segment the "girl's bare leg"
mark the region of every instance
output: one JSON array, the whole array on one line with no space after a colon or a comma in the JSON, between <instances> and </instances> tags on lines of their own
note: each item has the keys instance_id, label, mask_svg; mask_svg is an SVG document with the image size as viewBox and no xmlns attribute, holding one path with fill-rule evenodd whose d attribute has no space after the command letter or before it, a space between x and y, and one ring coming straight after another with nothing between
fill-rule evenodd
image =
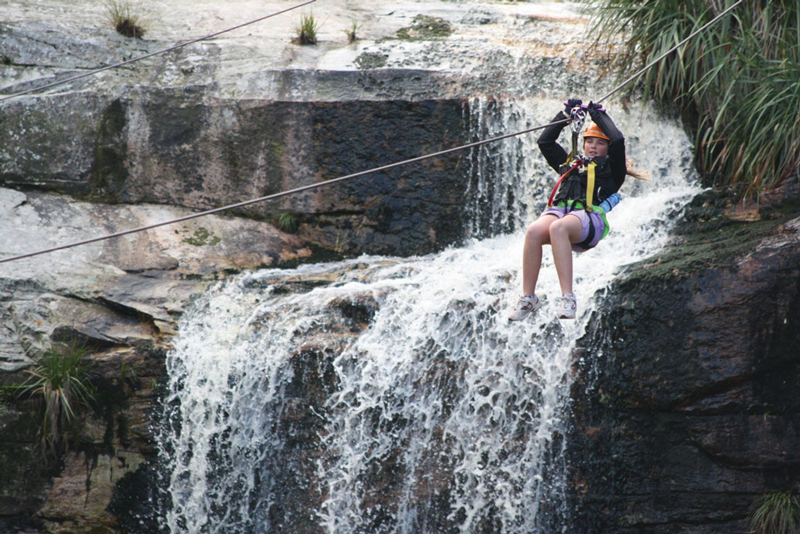
<instances>
[{"instance_id":1,"label":"girl's bare leg","mask_svg":"<svg viewBox=\"0 0 800 534\"><path fill-rule=\"evenodd\" d=\"M571 244L579 242L582 231L581 221L575 216L566 215L566 216L552 223L549 227L549 239L552 249L554 261L561 289L563 295L573 294L573 263Z\"/></svg>"},{"instance_id":2,"label":"girl's bare leg","mask_svg":"<svg viewBox=\"0 0 800 534\"><path fill-rule=\"evenodd\" d=\"M542 249L543 245L550 243L550 226L559 219L553 215L544 215L529 226L526 234L523 251L523 295L530 296L534 295L541 266L543 253Z\"/></svg>"}]
</instances>

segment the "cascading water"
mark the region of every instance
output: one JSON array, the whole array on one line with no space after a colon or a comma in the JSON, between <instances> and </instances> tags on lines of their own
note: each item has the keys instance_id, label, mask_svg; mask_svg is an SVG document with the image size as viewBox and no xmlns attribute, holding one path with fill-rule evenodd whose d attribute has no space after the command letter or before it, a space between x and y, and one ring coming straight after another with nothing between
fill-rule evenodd
<instances>
[{"instance_id":1,"label":"cascading water","mask_svg":"<svg viewBox=\"0 0 800 534\"><path fill-rule=\"evenodd\" d=\"M455 533L494 532L511 534L557 532L565 530L563 450L573 342L583 334L597 300L621 266L649 256L665 244L670 218L697 190L690 170L691 150L680 128L647 110L627 114L611 109L611 115L626 136L629 155L652 173L652 185L630 179L623 188L624 201L608 215L613 231L597 248L575 257L578 320L557 321L551 307L559 287L547 246L537 292L547 304L533 320L510 324L505 318L518 295L524 227L542 210L555 177L538 153L533 134L474 150L470 159L472 239L467 245L419 258L366 257L333 264L306 266L293 270L267 270L238 277L213 288L184 319L168 366L171 379L166 422L160 440L169 475L166 520L170 533ZM472 101L470 118L476 138L548 123L559 107L557 100L530 100L522 102Z\"/></svg>"}]
</instances>

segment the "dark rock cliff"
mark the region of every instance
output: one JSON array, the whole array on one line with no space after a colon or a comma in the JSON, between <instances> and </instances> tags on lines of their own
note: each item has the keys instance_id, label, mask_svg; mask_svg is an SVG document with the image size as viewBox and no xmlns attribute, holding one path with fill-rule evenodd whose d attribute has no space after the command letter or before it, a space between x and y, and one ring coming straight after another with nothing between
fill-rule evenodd
<instances>
[{"instance_id":1,"label":"dark rock cliff","mask_svg":"<svg viewBox=\"0 0 800 534\"><path fill-rule=\"evenodd\" d=\"M0 187L55 192L94 202L113 204L151 203L206 210L259 198L458 146L469 139L468 105L465 99L322 102L291 102L267 100L231 101L211 97L200 90L185 89L152 91L133 90L103 103L71 95L49 98L35 106L21 100L6 106L0 138L7 152L0 154ZM461 152L407 166L364 176L343 183L237 209L231 213L274 223L283 214L290 214L299 237L336 253L423 254L439 249L461 237L464 229L463 210L468 182ZM40 132L40 136L22 135L18 132Z\"/></svg>"},{"instance_id":2,"label":"dark rock cliff","mask_svg":"<svg viewBox=\"0 0 800 534\"><path fill-rule=\"evenodd\" d=\"M677 242L659 256L634 267L606 295L602 308L581 344L583 350L600 356L579 366L572 391L574 426L570 439L571 495L575 533L688 533L699 534L747 532L747 518L759 496L770 490L790 491L800 480L800 285L800 206L796 189L777 204L768 202L757 212L732 209L724 194L708 193L695 198L677 232Z\"/></svg>"}]
</instances>

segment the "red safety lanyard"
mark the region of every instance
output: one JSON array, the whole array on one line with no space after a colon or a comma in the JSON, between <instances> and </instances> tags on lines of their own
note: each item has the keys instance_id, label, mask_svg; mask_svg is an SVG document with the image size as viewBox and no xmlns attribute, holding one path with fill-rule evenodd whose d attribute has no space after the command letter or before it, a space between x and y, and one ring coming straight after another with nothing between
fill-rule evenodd
<instances>
[{"instance_id":1,"label":"red safety lanyard","mask_svg":"<svg viewBox=\"0 0 800 534\"><path fill-rule=\"evenodd\" d=\"M561 176L555 185L550 195L548 203L548 207L551 207L553 203L553 199L555 194L564 178L566 177L579 166L583 163L579 158L576 163L568 170Z\"/></svg>"}]
</instances>

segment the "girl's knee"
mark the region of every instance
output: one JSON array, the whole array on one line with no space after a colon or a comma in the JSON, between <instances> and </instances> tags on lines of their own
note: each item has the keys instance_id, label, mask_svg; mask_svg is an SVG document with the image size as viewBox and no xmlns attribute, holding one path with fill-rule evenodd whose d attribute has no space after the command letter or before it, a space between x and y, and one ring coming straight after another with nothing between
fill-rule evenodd
<instances>
[{"instance_id":1,"label":"girl's knee","mask_svg":"<svg viewBox=\"0 0 800 534\"><path fill-rule=\"evenodd\" d=\"M525 239L528 241L534 242L542 244L547 243L549 234L547 228L534 223L528 226Z\"/></svg>"},{"instance_id":2,"label":"girl's knee","mask_svg":"<svg viewBox=\"0 0 800 534\"><path fill-rule=\"evenodd\" d=\"M549 236L551 240L560 241L565 239L571 242L575 242L579 240L582 233L582 224L580 219L576 217L564 217L551 225L549 229Z\"/></svg>"},{"instance_id":3,"label":"girl's knee","mask_svg":"<svg viewBox=\"0 0 800 534\"><path fill-rule=\"evenodd\" d=\"M549 235L551 238L561 236L568 233L568 228L563 219L562 219L553 223L549 228Z\"/></svg>"}]
</instances>

